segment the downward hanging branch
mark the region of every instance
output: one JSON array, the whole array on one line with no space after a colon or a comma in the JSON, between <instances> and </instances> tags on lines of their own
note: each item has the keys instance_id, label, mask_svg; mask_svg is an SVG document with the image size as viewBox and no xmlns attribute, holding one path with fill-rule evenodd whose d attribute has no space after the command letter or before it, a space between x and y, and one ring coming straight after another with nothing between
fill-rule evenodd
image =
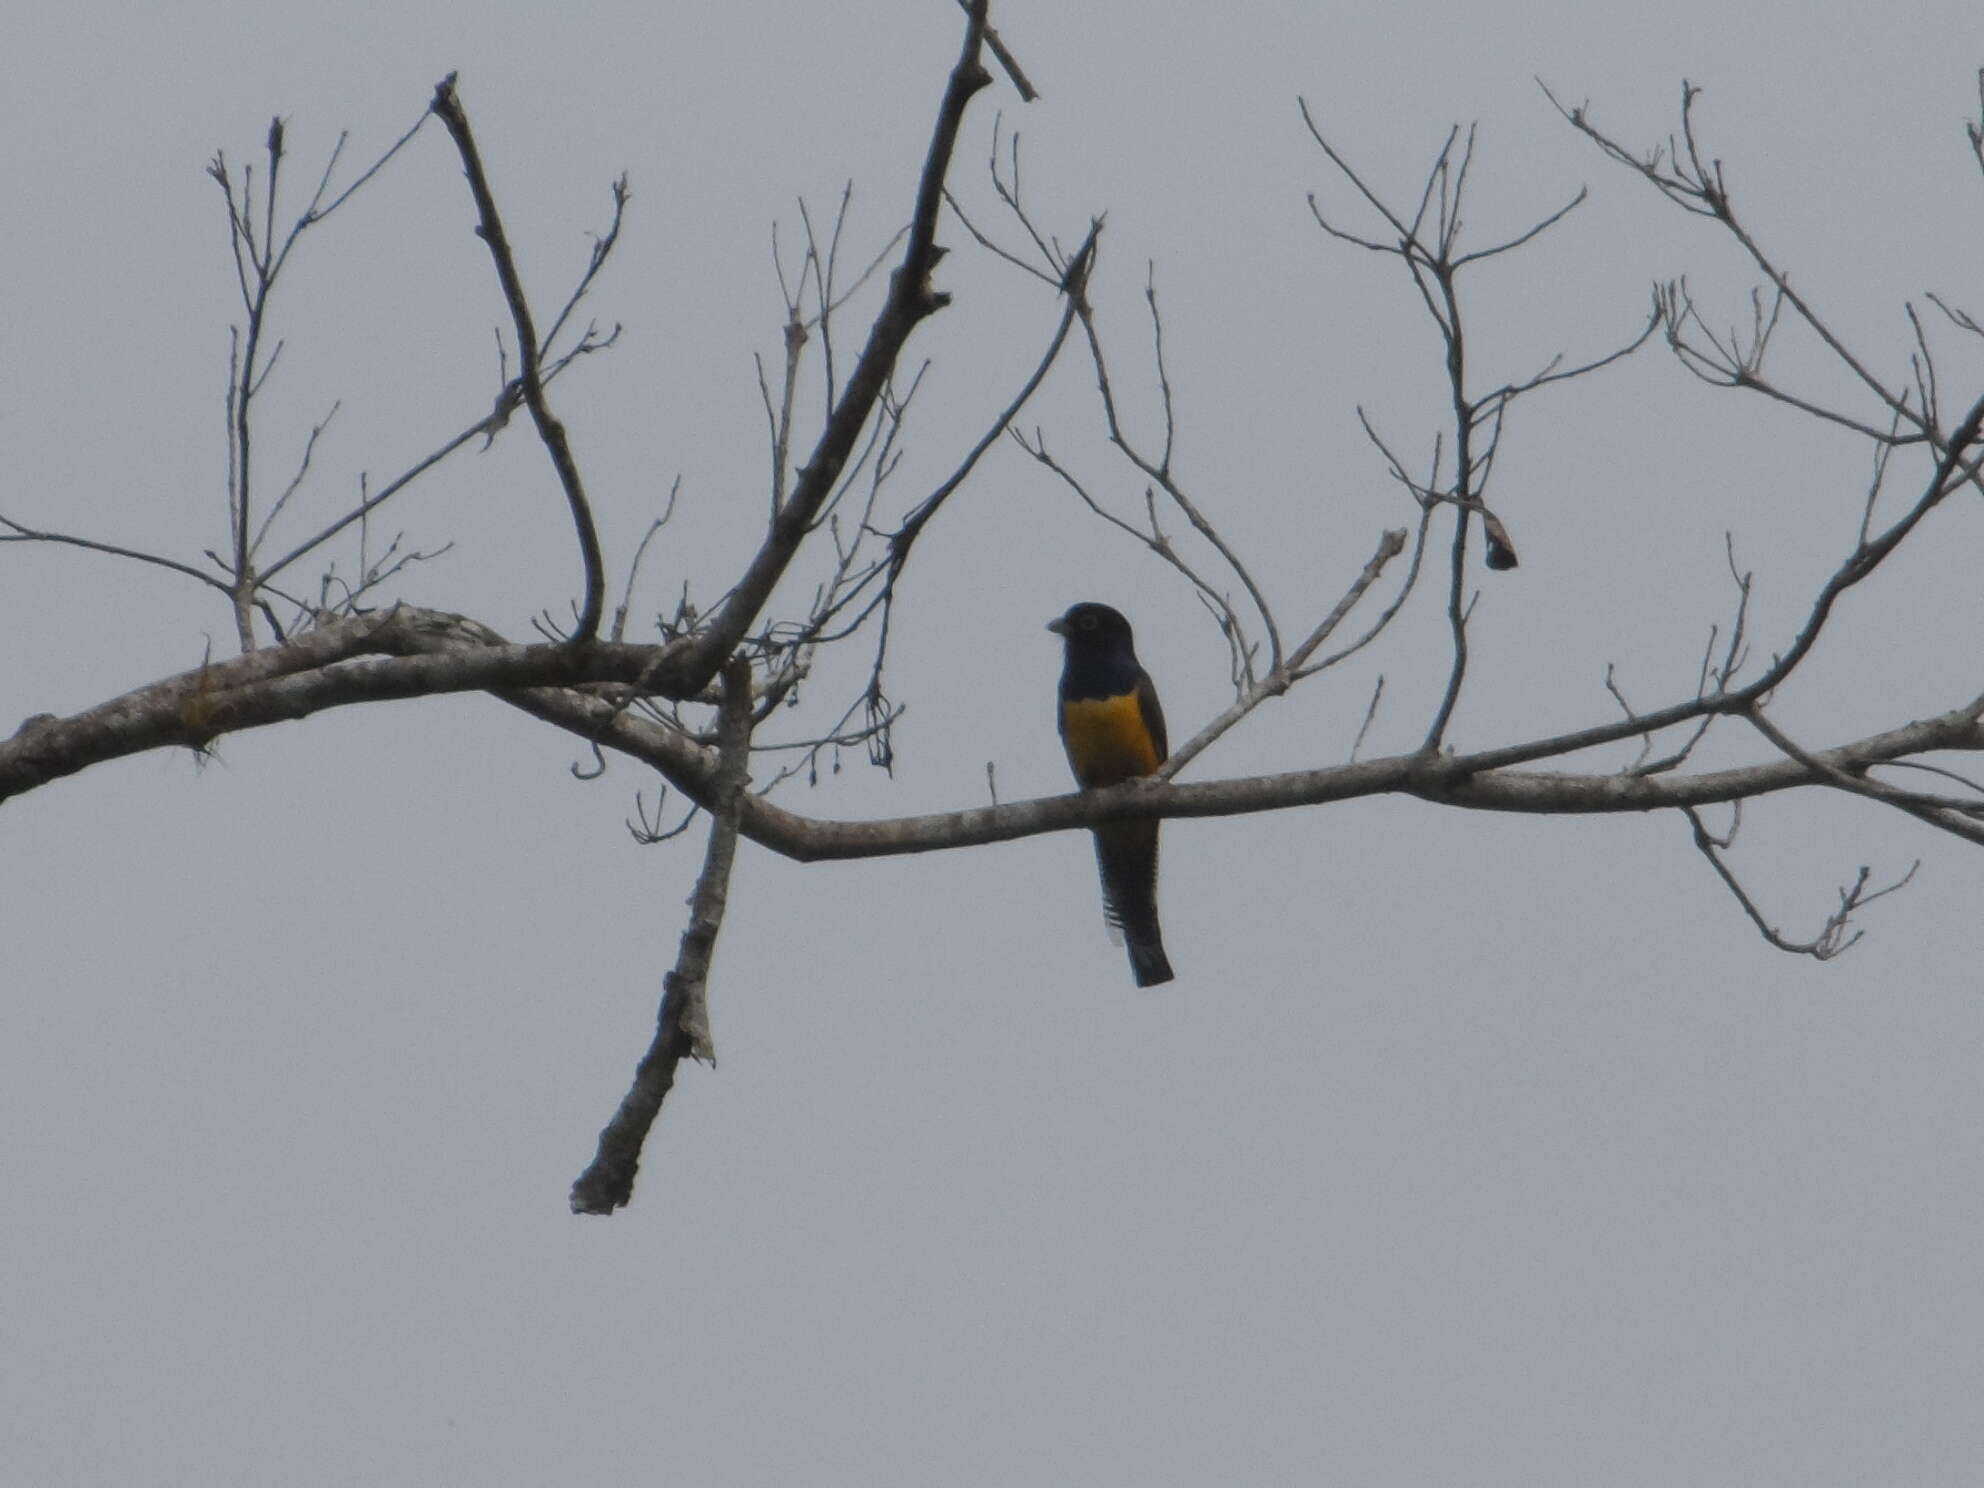
<instances>
[{"instance_id":1,"label":"downward hanging branch","mask_svg":"<svg viewBox=\"0 0 1984 1488\"><path fill-rule=\"evenodd\" d=\"M747 786L751 711L750 668L743 659L734 659L724 668L720 723L719 765L705 860L691 900L689 920L681 938L676 966L666 975L655 1035L615 1116L601 1132L595 1159L573 1185L570 1202L575 1214L606 1214L629 1203L643 1146L685 1056L714 1065L715 1056L706 1003L707 980L727 902L728 885L737 845L741 799Z\"/></svg>"}]
</instances>

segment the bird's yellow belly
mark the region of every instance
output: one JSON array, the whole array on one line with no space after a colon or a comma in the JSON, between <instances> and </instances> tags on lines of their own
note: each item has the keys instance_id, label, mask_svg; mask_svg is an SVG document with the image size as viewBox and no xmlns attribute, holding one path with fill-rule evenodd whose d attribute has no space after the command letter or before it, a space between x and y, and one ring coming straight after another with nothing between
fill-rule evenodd
<instances>
[{"instance_id":1,"label":"bird's yellow belly","mask_svg":"<svg viewBox=\"0 0 1984 1488\"><path fill-rule=\"evenodd\" d=\"M1083 787L1099 787L1150 774L1162 763L1155 751L1134 692L1115 698L1063 702L1062 729L1064 744L1076 778Z\"/></svg>"}]
</instances>

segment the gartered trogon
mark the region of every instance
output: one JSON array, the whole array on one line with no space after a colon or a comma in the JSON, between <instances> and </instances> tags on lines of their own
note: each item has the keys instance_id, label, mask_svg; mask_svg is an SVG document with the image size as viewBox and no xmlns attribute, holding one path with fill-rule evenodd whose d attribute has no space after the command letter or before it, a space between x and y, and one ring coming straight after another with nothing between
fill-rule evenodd
<instances>
[{"instance_id":1,"label":"gartered trogon","mask_svg":"<svg viewBox=\"0 0 1984 1488\"><path fill-rule=\"evenodd\" d=\"M1130 624L1122 614L1105 604L1078 602L1047 627L1065 640L1065 662L1059 689L1058 726L1074 776L1083 789L1103 787L1153 773L1167 759L1168 747L1163 716L1152 681L1137 661ZM1103 890L1106 924L1126 943L1136 984L1144 988L1172 980L1173 972L1164 952L1156 905L1159 821L1155 818L1105 823L1092 829Z\"/></svg>"}]
</instances>

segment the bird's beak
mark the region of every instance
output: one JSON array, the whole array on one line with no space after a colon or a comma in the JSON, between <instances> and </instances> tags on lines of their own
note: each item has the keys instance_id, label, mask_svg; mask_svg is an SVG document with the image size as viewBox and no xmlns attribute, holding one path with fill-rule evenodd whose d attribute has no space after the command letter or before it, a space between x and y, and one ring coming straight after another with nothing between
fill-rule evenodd
<instances>
[{"instance_id":1,"label":"bird's beak","mask_svg":"<svg viewBox=\"0 0 1984 1488\"><path fill-rule=\"evenodd\" d=\"M1045 628L1048 631L1064 637L1067 635L1067 626L1064 618L1058 618L1049 622Z\"/></svg>"}]
</instances>

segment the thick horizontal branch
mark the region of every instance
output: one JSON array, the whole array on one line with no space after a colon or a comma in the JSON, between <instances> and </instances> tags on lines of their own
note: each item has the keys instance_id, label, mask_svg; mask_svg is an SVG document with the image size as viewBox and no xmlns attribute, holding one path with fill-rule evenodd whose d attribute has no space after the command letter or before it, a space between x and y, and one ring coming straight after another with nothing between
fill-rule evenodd
<instances>
[{"instance_id":1,"label":"thick horizontal branch","mask_svg":"<svg viewBox=\"0 0 1984 1488\"><path fill-rule=\"evenodd\" d=\"M1136 817L1210 817L1252 814L1384 794L1400 794L1471 809L1548 814L1596 814L1649 811L1733 801L1795 788L1831 785L1833 772L1854 775L1873 765L1939 750L1984 750L1984 696L1963 707L1810 756L1810 764L1781 757L1746 767L1687 775L1588 774L1484 768L1491 753L1457 756L1407 755L1274 775L1160 787L1141 784L919 816L852 821L809 818L753 796L743 802L741 834L764 847L801 862L898 855L983 845ZM616 711L606 701L555 689L539 689L508 699L531 714L652 765L694 800L707 801L715 779L715 754L647 721Z\"/></svg>"},{"instance_id":2,"label":"thick horizontal branch","mask_svg":"<svg viewBox=\"0 0 1984 1488\"><path fill-rule=\"evenodd\" d=\"M616 683L675 698L660 679L677 675L670 662L686 648L681 641L665 647L596 643L582 651L559 643L513 644L473 620L447 613L399 607L387 612L336 621L287 642L177 674L66 718L44 713L27 719L10 739L0 740L0 800L113 759L168 746L204 748L222 735L301 718L335 707L456 692Z\"/></svg>"},{"instance_id":3,"label":"thick horizontal branch","mask_svg":"<svg viewBox=\"0 0 1984 1488\"><path fill-rule=\"evenodd\" d=\"M1984 749L1984 696L1964 707L1811 756L1812 766L1782 757L1747 767L1688 775L1586 774L1480 768L1481 756L1404 755L1311 770L1212 782L1156 787L1138 784L946 813L855 822L808 819L756 799L748 804L741 830L752 840L800 861L883 856L980 845L1133 817L1212 817L1251 814L1384 794L1401 794L1472 809L1545 814L1590 814L1651 811L1745 799L1794 788L1828 784L1828 770L1854 774L1872 765L1935 750Z\"/></svg>"},{"instance_id":4,"label":"thick horizontal branch","mask_svg":"<svg viewBox=\"0 0 1984 1488\"><path fill-rule=\"evenodd\" d=\"M716 753L675 731L629 713L619 699L576 688L610 682L646 691L657 662L675 649L598 643L581 651L561 644L513 645L463 617L404 609L335 623L289 643L180 674L65 719L37 714L0 745L0 800L106 760L165 746L205 747L224 734L297 718L334 706L480 689L590 742L649 763L688 798L706 806L715 798ZM1115 788L921 816L857 821L815 820L748 795L741 809L741 834L775 852L802 861L896 855L973 846L1128 818L1242 815L1383 794L1401 794L1472 809L1554 814L1649 811L1738 800L1858 775L1870 766L1941 750L1984 750L1983 696L1955 710L1798 759L1777 757L1755 765L1698 774L1571 773L1517 769L1517 764L1589 747L1613 733L1609 727L1461 755L1418 753L1282 774L1182 785L1129 784Z\"/></svg>"}]
</instances>

